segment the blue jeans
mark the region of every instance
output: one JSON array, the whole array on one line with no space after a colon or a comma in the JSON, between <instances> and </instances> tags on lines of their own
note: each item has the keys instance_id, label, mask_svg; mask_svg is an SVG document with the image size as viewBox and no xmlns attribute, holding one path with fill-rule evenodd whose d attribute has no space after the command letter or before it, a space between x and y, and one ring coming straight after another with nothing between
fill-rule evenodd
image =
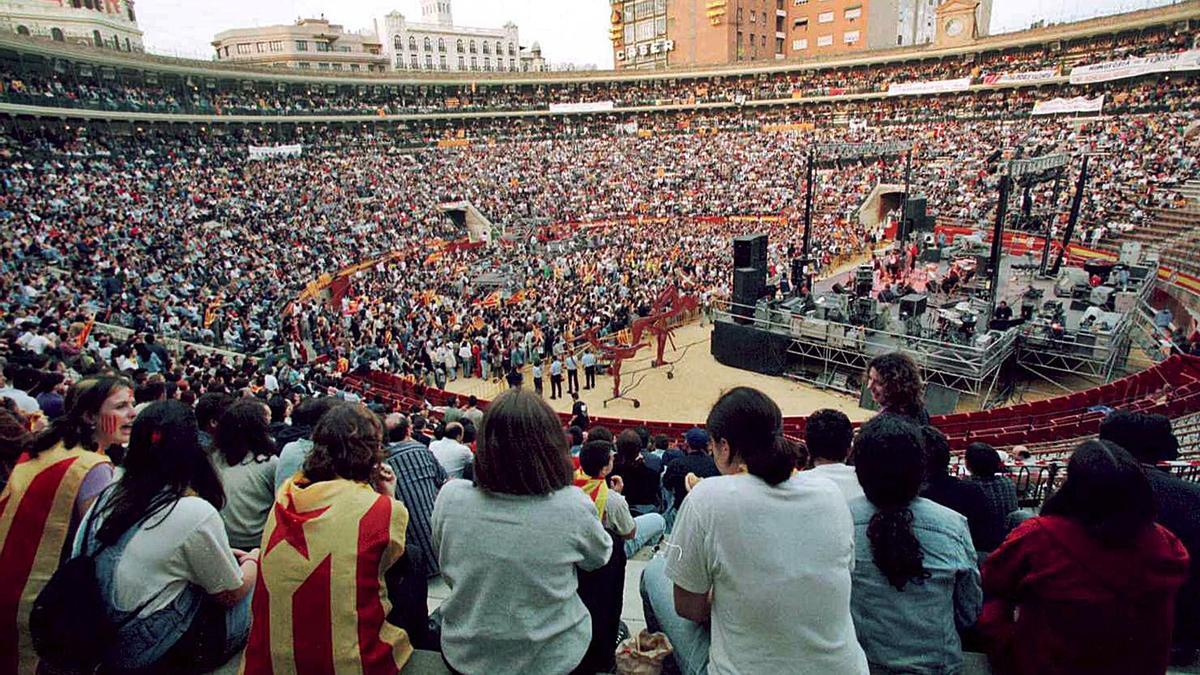
<instances>
[{"instance_id":1,"label":"blue jeans","mask_svg":"<svg viewBox=\"0 0 1200 675\"><path fill-rule=\"evenodd\" d=\"M680 617L674 609L674 584L665 574L666 560L661 553L648 563L643 572L640 583L640 590L647 627L652 632L664 632L673 646L673 656L683 675L703 675L707 672L711 640L709 627Z\"/></svg>"},{"instance_id":2,"label":"blue jeans","mask_svg":"<svg viewBox=\"0 0 1200 675\"><path fill-rule=\"evenodd\" d=\"M631 557L645 546L656 544L663 536L665 529L665 521L662 515L655 513L635 516L636 532L634 538L626 540L624 544L627 559Z\"/></svg>"}]
</instances>

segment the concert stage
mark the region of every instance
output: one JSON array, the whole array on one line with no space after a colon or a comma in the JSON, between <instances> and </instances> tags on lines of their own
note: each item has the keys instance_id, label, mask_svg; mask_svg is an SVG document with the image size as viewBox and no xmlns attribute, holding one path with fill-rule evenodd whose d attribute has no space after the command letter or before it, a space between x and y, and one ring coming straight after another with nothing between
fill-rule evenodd
<instances>
[{"instance_id":1,"label":"concert stage","mask_svg":"<svg viewBox=\"0 0 1200 675\"><path fill-rule=\"evenodd\" d=\"M868 362L877 355L897 350L910 354L922 368L934 396L943 398L943 407L956 403L959 393L977 397L984 407L997 389L1002 373L1020 367L1047 377L1048 370L1081 375L1103 383L1120 375L1128 355L1134 328L1146 330L1152 322L1146 302L1157 273L1157 262L1128 264L1129 280L1117 271L1093 265L1091 270L1064 266L1055 278L1038 278L1038 254L1001 256L997 302L1004 300L1012 311L1012 320L990 321L990 275L979 274L945 294L940 283L954 264L962 271L972 264L986 266L986 249L968 244L942 249L939 262L922 262L907 278L914 292L887 304L877 299L887 280L880 274L855 271L816 283L814 297L807 303L795 297L747 306L733 306L718 312L711 348L715 359L724 364L765 374L781 375L861 397ZM1095 290L1089 282L1096 271L1105 281Z\"/></svg>"}]
</instances>

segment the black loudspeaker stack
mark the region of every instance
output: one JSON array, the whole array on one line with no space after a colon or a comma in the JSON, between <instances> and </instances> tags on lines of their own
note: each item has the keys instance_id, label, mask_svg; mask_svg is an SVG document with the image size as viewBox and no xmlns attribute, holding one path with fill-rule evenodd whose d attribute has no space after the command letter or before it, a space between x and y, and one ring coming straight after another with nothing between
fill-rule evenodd
<instances>
[{"instance_id":1,"label":"black loudspeaker stack","mask_svg":"<svg viewBox=\"0 0 1200 675\"><path fill-rule=\"evenodd\" d=\"M740 323L747 323L754 317L755 305L764 292L766 284L766 276L765 271L754 267L740 267L734 269L734 277L731 312Z\"/></svg>"},{"instance_id":2,"label":"black loudspeaker stack","mask_svg":"<svg viewBox=\"0 0 1200 675\"><path fill-rule=\"evenodd\" d=\"M914 232L933 231L933 220L927 217L927 199L923 197L912 197L905 200L902 210L902 228L901 235L906 237Z\"/></svg>"},{"instance_id":3,"label":"black loudspeaker stack","mask_svg":"<svg viewBox=\"0 0 1200 675\"><path fill-rule=\"evenodd\" d=\"M734 237L734 268L752 268L761 269L765 275L767 268L767 250L768 238L765 233Z\"/></svg>"}]
</instances>

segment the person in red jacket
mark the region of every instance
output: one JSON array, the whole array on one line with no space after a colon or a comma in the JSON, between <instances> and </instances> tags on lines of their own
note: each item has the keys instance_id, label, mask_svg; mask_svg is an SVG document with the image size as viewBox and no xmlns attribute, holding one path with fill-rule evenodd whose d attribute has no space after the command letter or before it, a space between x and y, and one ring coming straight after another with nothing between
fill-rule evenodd
<instances>
[{"instance_id":1,"label":"person in red jacket","mask_svg":"<svg viewBox=\"0 0 1200 675\"><path fill-rule=\"evenodd\" d=\"M977 627L987 646L995 672L1005 675L1048 675L1083 673L1091 675L1163 674L1167 670L1172 637L1175 597L1188 572L1188 553L1173 533L1154 522L1154 503L1150 484L1138 462L1126 450L1106 441L1087 441L1078 448L1069 461L1065 484L1045 505L1041 516L1022 523L985 562L982 571L986 602Z\"/></svg>"}]
</instances>

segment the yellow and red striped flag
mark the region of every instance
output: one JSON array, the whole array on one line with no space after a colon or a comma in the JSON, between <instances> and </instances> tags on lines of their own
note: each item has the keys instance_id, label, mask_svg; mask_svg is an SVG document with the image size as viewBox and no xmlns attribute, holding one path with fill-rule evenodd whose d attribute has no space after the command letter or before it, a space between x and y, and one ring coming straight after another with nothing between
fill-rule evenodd
<instances>
[{"instance_id":1,"label":"yellow and red striped flag","mask_svg":"<svg viewBox=\"0 0 1200 675\"><path fill-rule=\"evenodd\" d=\"M513 294L507 301L509 305L514 305L519 303L525 299L526 295L526 291L522 289Z\"/></svg>"},{"instance_id":2,"label":"yellow and red striped flag","mask_svg":"<svg viewBox=\"0 0 1200 675\"><path fill-rule=\"evenodd\" d=\"M86 344L95 323L94 314L88 321L77 337L75 343L78 348L82 349Z\"/></svg>"},{"instance_id":3,"label":"yellow and red striped flag","mask_svg":"<svg viewBox=\"0 0 1200 675\"><path fill-rule=\"evenodd\" d=\"M500 306L500 295L499 291L494 291L486 297L480 304L483 308L494 308Z\"/></svg>"},{"instance_id":4,"label":"yellow and red striped flag","mask_svg":"<svg viewBox=\"0 0 1200 675\"><path fill-rule=\"evenodd\" d=\"M390 607L384 574L403 554L408 514L402 503L379 494L366 484L340 479L310 484L300 474L284 482L264 529L259 577L252 601L252 627L241 670L244 675L314 672L337 674L379 674L400 672L412 654L412 647L405 631L385 621Z\"/></svg>"},{"instance_id":5,"label":"yellow and red striped flag","mask_svg":"<svg viewBox=\"0 0 1200 675\"><path fill-rule=\"evenodd\" d=\"M38 661L29 631L29 619L33 602L59 566L79 491L85 477L95 466L110 462L104 455L79 449L66 450L61 443L33 458L24 453L19 459L0 498L0 592L0 673L35 673Z\"/></svg>"},{"instance_id":6,"label":"yellow and red striped flag","mask_svg":"<svg viewBox=\"0 0 1200 675\"><path fill-rule=\"evenodd\" d=\"M424 265L430 265L439 261L444 257L444 250L438 250L429 254L424 261Z\"/></svg>"},{"instance_id":7,"label":"yellow and red striped flag","mask_svg":"<svg viewBox=\"0 0 1200 675\"><path fill-rule=\"evenodd\" d=\"M597 510L598 516L602 522L605 515L606 505L609 494L609 490L605 478L594 478L585 473L582 469L576 469L573 481L574 485L582 489L593 502Z\"/></svg>"}]
</instances>

